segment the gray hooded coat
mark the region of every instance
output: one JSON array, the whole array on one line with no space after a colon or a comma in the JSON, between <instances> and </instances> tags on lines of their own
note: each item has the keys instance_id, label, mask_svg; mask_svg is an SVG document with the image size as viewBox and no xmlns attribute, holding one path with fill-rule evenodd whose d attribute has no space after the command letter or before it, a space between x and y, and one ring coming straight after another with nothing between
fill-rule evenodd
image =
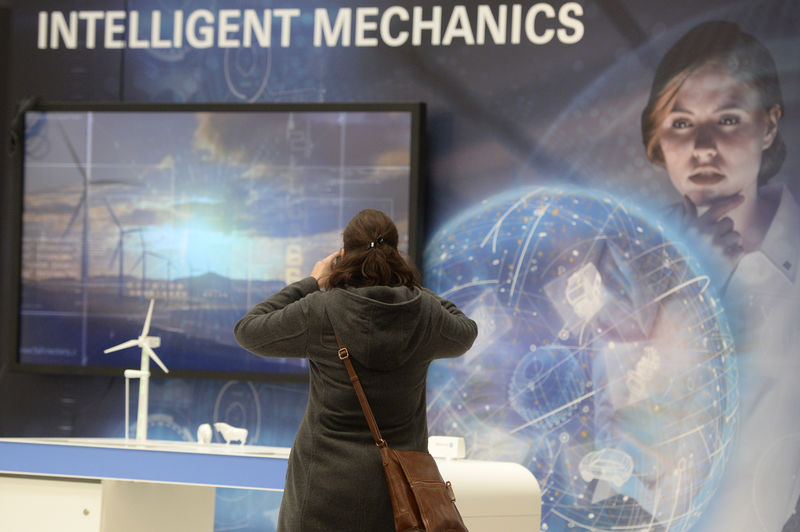
<instances>
[{"instance_id":1,"label":"gray hooded coat","mask_svg":"<svg viewBox=\"0 0 800 532\"><path fill-rule=\"evenodd\" d=\"M386 532L394 530L391 505L379 455L343 363L338 357L333 326L349 351L383 437L391 447L403 450L427 450L426 377L429 364L435 358L459 356L469 349L477 334L477 326L452 303L426 289L382 286L321 291L313 276L289 285L253 308L235 327L236 338L241 346L258 355L273 357L307 357L310 365L310 386L308 404L291 451L278 525L279 532L355 531Z\"/></svg>"}]
</instances>

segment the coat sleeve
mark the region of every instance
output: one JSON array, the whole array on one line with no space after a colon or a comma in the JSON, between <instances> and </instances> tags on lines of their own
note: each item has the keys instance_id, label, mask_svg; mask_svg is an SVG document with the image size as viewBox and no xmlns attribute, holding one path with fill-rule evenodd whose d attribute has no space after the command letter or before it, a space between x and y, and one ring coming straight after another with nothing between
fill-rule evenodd
<instances>
[{"instance_id":1,"label":"coat sleeve","mask_svg":"<svg viewBox=\"0 0 800 532\"><path fill-rule=\"evenodd\" d=\"M304 297L320 289L314 277L309 277L288 285L280 291L253 307L234 327L234 335L240 346L257 355L268 357L305 357L307 352L308 302Z\"/></svg>"},{"instance_id":2,"label":"coat sleeve","mask_svg":"<svg viewBox=\"0 0 800 532\"><path fill-rule=\"evenodd\" d=\"M457 357L469 350L478 335L477 323L468 317L452 302L439 296L427 288L422 290L430 294L441 308L439 329L441 346L437 351L436 358Z\"/></svg>"}]
</instances>

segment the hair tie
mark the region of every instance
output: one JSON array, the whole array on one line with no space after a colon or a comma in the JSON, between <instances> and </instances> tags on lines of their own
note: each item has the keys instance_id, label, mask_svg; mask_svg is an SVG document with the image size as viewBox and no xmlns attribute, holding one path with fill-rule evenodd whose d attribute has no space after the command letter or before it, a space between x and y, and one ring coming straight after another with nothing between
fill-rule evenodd
<instances>
[{"instance_id":1,"label":"hair tie","mask_svg":"<svg viewBox=\"0 0 800 532\"><path fill-rule=\"evenodd\" d=\"M376 245L379 245L384 243L384 239L381 237L379 237L375 240L377 241L371 241L369 244L369 248L372 249L376 247Z\"/></svg>"}]
</instances>

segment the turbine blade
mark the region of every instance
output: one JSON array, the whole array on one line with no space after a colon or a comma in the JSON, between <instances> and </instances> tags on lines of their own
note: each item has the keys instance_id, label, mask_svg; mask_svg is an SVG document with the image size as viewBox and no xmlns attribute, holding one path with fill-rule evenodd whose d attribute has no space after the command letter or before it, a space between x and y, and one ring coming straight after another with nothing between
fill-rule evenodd
<instances>
[{"instance_id":1,"label":"turbine blade","mask_svg":"<svg viewBox=\"0 0 800 532\"><path fill-rule=\"evenodd\" d=\"M73 212L73 213L65 229L62 234L62 238L68 234L72 227L79 214L84 203L84 197L82 194L81 197Z\"/></svg>"},{"instance_id":2,"label":"turbine blade","mask_svg":"<svg viewBox=\"0 0 800 532\"><path fill-rule=\"evenodd\" d=\"M142 347L147 353L151 359L153 359L164 372L166 373L170 372L153 350L147 343L144 343Z\"/></svg>"},{"instance_id":3,"label":"turbine blade","mask_svg":"<svg viewBox=\"0 0 800 532\"><path fill-rule=\"evenodd\" d=\"M142 262L143 258L142 259L143 255L140 255L138 259L135 262L129 269L129 272L133 272Z\"/></svg>"},{"instance_id":4,"label":"turbine blade","mask_svg":"<svg viewBox=\"0 0 800 532\"><path fill-rule=\"evenodd\" d=\"M149 305L143 329L142 330L141 337L147 337L149 332L154 302L154 299L151 299Z\"/></svg>"},{"instance_id":5,"label":"turbine blade","mask_svg":"<svg viewBox=\"0 0 800 532\"><path fill-rule=\"evenodd\" d=\"M104 350L104 353L108 353L136 346L138 345L138 339L133 339L122 343L110 348Z\"/></svg>"},{"instance_id":6,"label":"turbine blade","mask_svg":"<svg viewBox=\"0 0 800 532\"><path fill-rule=\"evenodd\" d=\"M122 244L121 240L118 242L111 259L109 262L109 268L113 265L116 260L118 255L120 254L121 244Z\"/></svg>"},{"instance_id":7,"label":"turbine blade","mask_svg":"<svg viewBox=\"0 0 800 532\"><path fill-rule=\"evenodd\" d=\"M109 201L108 200L105 196L101 197L103 198L104 202L109 213L116 226L120 229L120 232L122 230L122 226L120 222L114 212Z\"/></svg>"},{"instance_id":8,"label":"turbine blade","mask_svg":"<svg viewBox=\"0 0 800 532\"><path fill-rule=\"evenodd\" d=\"M83 178L84 183L84 187L88 186L88 178L85 169L85 165L78 156L61 121L56 121L61 131L65 143L75 166Z\"/></svg>"}]
</instances>

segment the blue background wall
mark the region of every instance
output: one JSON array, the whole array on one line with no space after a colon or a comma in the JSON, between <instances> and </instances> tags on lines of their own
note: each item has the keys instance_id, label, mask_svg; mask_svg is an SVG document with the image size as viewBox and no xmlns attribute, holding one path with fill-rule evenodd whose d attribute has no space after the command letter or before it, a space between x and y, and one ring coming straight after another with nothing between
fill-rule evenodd
<instances>
[{"instance_id":1,"label":"blue background wall","mask_svg":"<svg viewBox=\"0 0 800 532\"><path fill-rule=\"evenodd\" d=\"M797 193L800 159L793 147L800 135L797 107L800 90L800 5L793 1L581 1L573 15L584 32L574 44L561 43L557 35L541 45L530 42L471 44L463 31L448 44L433 44L427 31L419 45L313 46L315 2L292 2L302 15L293 20L289 46L280 46L276 25L271 47L151 49L86 49L83 39L76 49L37 49L37 12L74 9L161 12L232 9L278 9L286 6L272 2L185 0L86 1L70 3L41 1L0 3L9 27L0 46L0 74L5 67L3 122L11 120L15 103L31 95L59 101L194 102L319 102L420 101L427 103L425 180L427 190L424 268L428 286L452 297L478 317L482 335L465 360L432 368L429 413L432 431L465 435L469 457L518 461L531 468L544 487L543 530L602 529L639 524L660 500L682 511L657 518L669 530L712 530L715 497L728 489L722 479L738 427L735 414L740 388L735 359L715 357L688 365L693 375L726 373L707 382L723 386L718 395L694 398L680 408L693 412L705 406L730 422L713 433L718 452L692 473L698 485L681 492L668 478L662 488L674 488L674 496L646 501L611 512L612 497L581 506L579 460L603 432L596 419L601 402L582 402L584 381L602 378L591 370L591 351L557 351L561 327L529 318L538 308L528 300L514 300L501 286L509 282L497 265L513 257L532 261L523 248L531 223L557 229L575 216L593 228L586 234L571 229L571 240L538 249L544 254L576 249L610 222L634 229L624 240L648 252L662 242L677 263L686 259L690 269L669 276L672 283L703 276L703 265L656 213L679 200L664 171L647 162L640 139L639 120L656 64L667 48L695 23L710 19L734 20L765 43L778 63L787 110L780 127L790 151L779 178ZM151 386L150 438L193 440L198 424L222 420L249 428L253 444L290 446L308 397L304 383L155 379ZM123 380L119 378L12 373L0 368L0 436L67 436L120 437L123 433ZM217 496L218 530L270 530L278 502L274 495L226 490ZM18 226L14 204L20 188L7 170L4 180L3 251L8 250ZM442 2L443 29L452 15L463 9L475 28L477 5ZM727 315L714 313L715 339L737 336ZM764 506L763 530L780 530L785 514ZM527 295L540 293L551 277L530 275ZM672 310L677 315L706 316L708 304ZM368 7L355 1L323 2L332 15L338 8ZM13 323L16 310L11 299L3 301L3 323ZM3 277L16 276L14 257L4 252ZM541 17L536 32L563 27L557 19ZM528 381L546 384L543 395L526 397ZM694 448L669 449L673 461L696 452ZM799 442L793 420L785 441ZM772 497L769 482L751 488ZM799 374L793 366L780 377L793 381ZM475 290L472 286L500 286L496 291ZM488 248L485 240L494 233L496 246ZM637 283L635 271L620 281ZM419 4L430 19L431 4ZM800 407L790 395L788 410ZM629 452L638 465L647 459ZM566 2L551 2L556 13ZM391 4L376 2L381 13ZM637 241L636 226L646 235ZM525 13L534 3L520 3ZM640 423L641 433L654 430Z\"/></svg>"}]
</instances>

